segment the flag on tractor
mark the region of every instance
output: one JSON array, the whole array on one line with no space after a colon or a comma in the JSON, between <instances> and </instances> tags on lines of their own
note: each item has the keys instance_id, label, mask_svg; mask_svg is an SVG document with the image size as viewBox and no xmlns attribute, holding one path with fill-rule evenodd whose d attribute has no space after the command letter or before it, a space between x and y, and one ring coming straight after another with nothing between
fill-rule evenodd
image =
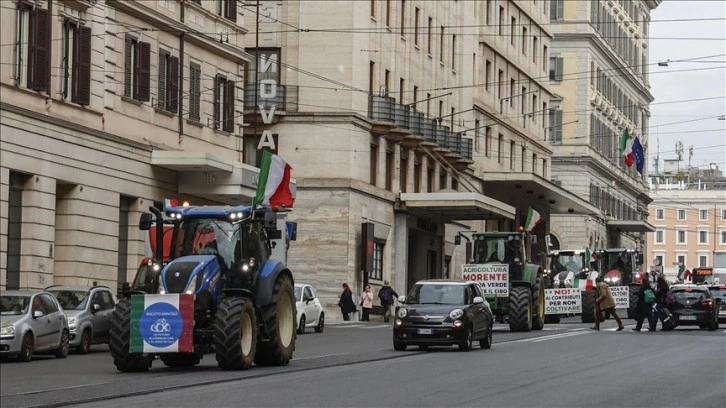
<instances>
[{"instance_id":1,"label":"flag on tractor","mask_svg":"<svg viewBox=\"0 0 726 408\"><path fill-rule=\"evenodd\" d=\"M585 253L585 261L589 263L598 261L597 260L597 255L591 252L589 248L586 248ZM589 267L589 265L584 265L587 267Z\"/></svg>"},{"instance_id":2,"label":"flag on tractor","mask_svg":"<svg viewBox=\"0 0 726 408\"><path fill-rule=\"evenodd\" d=\"M573 286L571 286L575 289L587 290L591 290L594 288L594 284L593 280L589 279L585 279L575 278L573 282Z\"/></svg>"},{"instance_id":3,"label":"flag on tractor","mask_svg":"<svg viewBox=\"0 0 726 408\"><path fill-rule=\"evenodd\" d=\"M178 199L172 199L164 198L163 201L163 211L166 211L168 208L173 207L179 206L179 202Z\"/></svg>"},{"instance_id":4,"label":"flag on tractor","mask_svg":"<svg viewBox=\"0 0 726 408\"><path fill-rule=\"evenodd\" d=\"M524 227L526 231L532 231L536 225L540 224L540 223L544 222L544 218L535 210L531 207L529 207L527 218L525 223L525 227Z\"/></svg>"},{"instance_id":5,"label":"flag on tractor","mask_svg":"<svg viewBox=\"0 0 726 408\"><path fill-rule=\"evenodd\" d=\"M263 154L256 194L253 200L253 206L260 205L268 205L274 208L286 207L293 208L293 199L290 187L290 180L291 166L280 157L265 150Z\"/></svg>"},{"instance_id":6,"label":"flag on tractor","mask_svg":"<svg viewBox=\"0 0 726 408\"><path fill-rule=\"evenodd\" d=\"M638 137L636 136L633 142L632 147L632 153L633 157L636 167L637 171L642 174L645 162L644 151Z\"/></svg>"},{"instance_id":7,"label":"flag on tractor","mask_svg":"<svg viewBox=\"0 0 726 408\"><path fill-rule=\"evenodd\" d=\"M165 352L193 352L194 298L193 294L168 294L164 295L131 295L131 308L129 352L134 353Z\"/></svg>"},{"instance_id":8,"label":"flag on tractor","mask_svg":"<svg viewBox=\"0 0 726 408\"><path fill-rule=\"evenodd\" d=\"M678 279L683 281L690 278L691 273L690 270L686 269L685 265L681 264L680 264L678 268Z\"/></svg>"},{"instance_id":9,"label":"flag on tractor","mask_svg":"<svg viewBox=\"0 0 726 408\"><path fill-rule=\"evenodd\" d=\"M632 146L633 146L633 142L629 135L627 127L624 131L622 136L620 140L619 150L623 156L626 166L631 167L634 161Z\"/></svg>"}]
</instances>

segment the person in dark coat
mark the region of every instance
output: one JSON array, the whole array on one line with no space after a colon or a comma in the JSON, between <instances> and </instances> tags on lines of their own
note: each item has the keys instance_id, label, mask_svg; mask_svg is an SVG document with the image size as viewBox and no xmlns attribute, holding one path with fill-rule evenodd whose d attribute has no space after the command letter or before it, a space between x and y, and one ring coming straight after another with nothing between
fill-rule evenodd
<instances>
[{"instance_id":1,"label":"person in dark coat","mask_svg":"<svg viewBox=\"0 0 726 408\"><path fill-rule=\"evenodd\" d=\"M655 292L656 298L656 307L658 310L667 308L666 302L666 298L670 289L667 282L663 276L659 276L657 279L657 287ZM658 316L654 313L653 319L653 323L651 326L655 329L657 325L658 320Z\"/></svg>"},{"instance_id":2,"label":"person in dark coat","mask_svg":"<svg viewBox=\"0 0 726 408\"><path fill-rule=\"evenodd\" d=\"M392 305L394 304L394 300L398 298L398 295L395 290L391 288L388 281L384 281L384 284L378 292L378 296L382 305L384 309L384 322L389 322L390 320Z\"/></svg>"},{"instance_id":3,"label":"person in dark coat","mask_svg":"<svg viewBox=\"0 0 726 408\"><path fill-rule=\"evenodd\" d=\"M636 308L636 327L631 330L640 332L644 321L647 317L649 325L649 331L655 331L655 325L654 316L652 310L652 305L645 302L645 292L647 289L651 289L649 279L648 281L647 277L643 279L642 284L637 293L638 297L638 300Z\"/></svg>"},{"instance_id":4,"label":"person in dark coat","mask_svg":"<svg viewBox=\"0 0 726 408\"><path fill-rule=\"evenodd\" d=\"M352 291L347 283L343 283L343 293L339 296L340 298L338 305L341 308L341 312L345 321L347 321L350 319L349 314L356 311L357 308L352 298Z\"/></svg>"}]
</instances>

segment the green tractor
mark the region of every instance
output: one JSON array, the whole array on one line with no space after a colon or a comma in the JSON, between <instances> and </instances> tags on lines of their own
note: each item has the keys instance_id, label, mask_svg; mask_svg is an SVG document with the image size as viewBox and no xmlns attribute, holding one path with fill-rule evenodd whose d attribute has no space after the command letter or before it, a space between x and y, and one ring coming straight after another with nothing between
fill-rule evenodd
<instances>
[{"instance_id":1,"label":"green tractor","mask_svg":"<svg viewBox=\"0 0 726 408\"><path fill-rule=\"evenodd\" d=\"M493 313L501 324L508 321L511 332L522 331L541 330L544 326L544 290L543 271L540 265L531 262L527 255L528 234L524 232L485 232L473 234L471 241L467 243L467 258L471 263L462 267L462 277L467 280L478 281L482 287Z\"/></svg>"}]
</instances>

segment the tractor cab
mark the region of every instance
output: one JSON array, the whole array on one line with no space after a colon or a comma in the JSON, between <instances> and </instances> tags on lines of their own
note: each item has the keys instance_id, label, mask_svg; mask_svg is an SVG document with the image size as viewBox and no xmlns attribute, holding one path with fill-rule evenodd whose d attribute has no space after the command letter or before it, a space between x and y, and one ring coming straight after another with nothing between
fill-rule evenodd
<instances>
[{"instance_id":1,"label":"tractor cab","mask_svg":"<svg viewBox=\"0 0 726 408\"><path fill-rule=\"evenodd\" d=\"M568 288L572 286L575 279L590 279L594 280L597 276L597 263L586 260L587 251L583 250L558 250L552 252L548 255L549 263L548 267L544 270L545 274L551 279L552 287L559 288Z\"/></svg>"}]
</instances>

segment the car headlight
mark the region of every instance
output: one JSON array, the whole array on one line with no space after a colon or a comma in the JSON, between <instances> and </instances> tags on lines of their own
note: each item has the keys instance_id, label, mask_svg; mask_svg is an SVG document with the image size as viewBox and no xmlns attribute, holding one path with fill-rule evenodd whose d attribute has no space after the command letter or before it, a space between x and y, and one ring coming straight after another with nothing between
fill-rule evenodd
<instances>
[{"instance_id":1,"label":"car headlight","mask_svg":"<svg viewBox=\"0 0 726 408\"><path fill-rule=\"evenodd\" d=\"M4 326L0 328L0 335L14 335L16 330L14 325L10 325L8 326Z\"/></svg>"},{"instance_id":2,"label":"car headlight","mask_svg":"<svg viewBox=\"0 0 726 408\"><path fill-rule=\"evenodd\" d=\"M71 316L67 317L67 322L69 326L71 325L75 325L77 322L77 316Z\"/></svg>"},{"instance_id":3,"label":"car headlight","mask_svg":"<svg viewBox=\"0 0 726 408\"><path fill-rule=\"evenodd\" d=\"M399 318L403 318L407 316L407 309L405 308L400 308L397 313L397 315Z\"/></svg>"},{"instance_id":4,"label":"car headlight","mask_svg":"<svg viewBox=\"0 0 726 408\"><path fill-rule=\"evenodd\" d=\"M450 312L449 317L454 320L458 319L463 316L464 313L462 309L455 309Z\"/></svg>"}]
</instances>

